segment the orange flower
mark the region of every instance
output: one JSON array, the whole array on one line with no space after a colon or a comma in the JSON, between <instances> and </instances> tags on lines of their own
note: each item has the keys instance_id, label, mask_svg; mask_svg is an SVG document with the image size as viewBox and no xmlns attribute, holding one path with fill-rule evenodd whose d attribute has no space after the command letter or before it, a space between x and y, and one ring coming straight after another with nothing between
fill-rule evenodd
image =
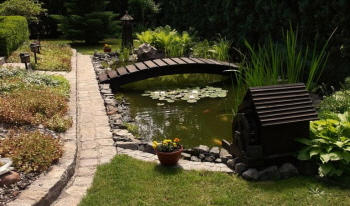
<instances>
[{"instance_id":1,"label":"orange flower","mask_svg":"<svg viewBox=\"0 0 350 206\"><path fill-rule=\"evenodd\" d=\"M177 143L181 141L180 140L179 138L175 138L174 141L175 142Z\"/></svg>"}]
</instances>

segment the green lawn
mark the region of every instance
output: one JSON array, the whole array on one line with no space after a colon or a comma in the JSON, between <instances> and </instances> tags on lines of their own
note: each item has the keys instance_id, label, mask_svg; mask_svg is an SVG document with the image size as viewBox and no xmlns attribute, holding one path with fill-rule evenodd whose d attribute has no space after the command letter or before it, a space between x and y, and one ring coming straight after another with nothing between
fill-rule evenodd
<instances>
[{"instance_id":1,"label":"green lawn","mask_svg":"<svg viewBox=\"0 0 350 206\"><path fill-rule=\"evenodd\" d=\"M109 38L111 39L106 39L97 44L86 44L83 42L73 42L69 40L59 39L47 39L44 41L52 42L69 44L71 47L77 50L77 52L88 55L90 55L94 54L94 51L97 50L97 52L103 53L103 46L104 44L108 44L112 45L112 51L115 51L120 49L121 47L121 39L117 39ZM140 45L139 42L135 41L134 42L134 46L135 48L139 46Z\"/></svg>"},{"instance_id":2,"label":"green lawn","mask_svg":"<svg viewBox=\"0 0 350 206\"><path fill-rule=\"evenodd\" d=\"M96 173L93 184L85 198L81 201L80 206L97 206L116 205L120 206L147 205L151 206L160 205L169 206L174 205L179 206L228 205L299 205L350 205L350 189L346 189L335 186L327 185L318 181L313 177L308 177L302 176L285 180L261 182L252 182L246 181L235 175L202 171L184 171L180 169L168 168L152 163L140 161L124 155L113 158L111 163L99 166Z\"/></svg>"}]
</instances>

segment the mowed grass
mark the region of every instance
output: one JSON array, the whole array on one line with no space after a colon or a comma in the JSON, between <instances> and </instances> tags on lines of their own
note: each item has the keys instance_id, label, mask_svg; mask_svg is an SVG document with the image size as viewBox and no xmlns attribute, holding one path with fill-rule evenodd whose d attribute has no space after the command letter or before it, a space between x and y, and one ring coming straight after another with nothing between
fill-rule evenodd
<instances>
[{"instance_id":1,"label":"mowed grass","mask_svg":"<svg viewBox=\"0 0 350 206\"><path fill-rule=\"evenodd\" d=\"M232 174L218 173L203 171L187 171L177 168L171 168L165 167L152 163L140 161L124 155L114 157L111 163L99 166L95 175L93 184L84 198L81 202L79 206L97 206L116 205L121 206L125 205L132 206L137 206L141 205L148 206L160 205L165 206L179 205L184 206L223 205L301 205L350 205L350 189L343 188L319 182L313 177L308 177L302 176L278 181L256 182L250 182L243 179Z\"/></svg>"},{"instance_id":2,"label":"mowed grass","mask_svg":"<svg viewBox=\"0 0 350 206\"><path fill-rule=\"evenodd\" d=\"M77 50L77 52L87 55L93 55L95 51L95 50L100 53L103 53L103 45L106 44L112 45L112 52L119 50L121 47L122 42L121 39L110 38L99 42L98 44L85 44L82 40L81 42L77 41L73 42L69 40L59 39L46 39L45 41L68 44L73 48ZM135 41L134 42L134 47L137 48L140 44L139 42Z\"/></svg>"}]
</instances>

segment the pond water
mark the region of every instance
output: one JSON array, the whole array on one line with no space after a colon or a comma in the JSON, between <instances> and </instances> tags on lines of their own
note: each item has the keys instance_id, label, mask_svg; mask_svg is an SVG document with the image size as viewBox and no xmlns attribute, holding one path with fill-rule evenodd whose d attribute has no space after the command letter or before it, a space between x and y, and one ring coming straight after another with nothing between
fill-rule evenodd
<instances>
[{"instance_id":1,"label":"pond water","mask_svg":"<svg viewBox=\"0 0 350 206\"><path fill-rule=\"evenodd\" d=\"M135 120L134 124L138 127L138 131L141 137L150 141L168 138L172 139L177 138L181 139L181 143L187 148L198 146L202 144L210 147L215 146L220 146L222 139L232 140L231 127L234 105L233 96L234 92L231 85L223 82L219 82L212 86L228 90L226 98L212 98L208 97L199 99L196 103L189 103L183 100L177 100L173 103L169 103L165 101L161 101L157 99L153 99L149 96L142 96L145 91L135 90L125 90L119 91L127 100L131 104L130 109L131 117ZM156 91L164 91L164 88L153 88L147 90ZM189 88L184 85L181 89ZM206 86L197 86L201 88Z\"/></svg>"}]
</instances>

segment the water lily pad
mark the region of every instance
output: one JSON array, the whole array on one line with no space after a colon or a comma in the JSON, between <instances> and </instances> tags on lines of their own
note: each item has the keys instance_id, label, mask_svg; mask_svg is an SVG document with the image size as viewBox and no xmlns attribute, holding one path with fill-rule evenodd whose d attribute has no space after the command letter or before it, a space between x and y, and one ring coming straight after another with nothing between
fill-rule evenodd
<instances>
[{"instance_id":1,"label":"water lily pad","mask_svg":"<svg viewBox=\"0 0 350 206\"><path fill-rule=\"evenodd\" d=\"M191 99L186 101L189 103L196 103L197 101L198 100Z\"/></svg>"},{"instance_id":2,"label":"water lily pad","mask_svg":"<svg viewBox=\"0 0 350 206\"><path fill-rule=\"evenodd\" d=\"M225 93L221 93L216 96L218 97L223 98L227 96L227 94Z\"/></svg>"},{"instance_id":3,"label":"water lily pad","mask_svg":"<svg viewBox=\"0 0 350 206\"><path fill-rule=\"evenodd\" d=\"M171 99L167 99L165 100L169 103L171 103L175 102L175 101Z\"/></svg>"},{"instance_id":4,"label":"water lily pad","mask_svg":"<svg viewBox=\"0 0 350 206\"><path fill-rule=\"evenodd\" d=\"M157 103L157 106L164 106L166 104L162 103Z\"/></svg>"}]
</instances>

